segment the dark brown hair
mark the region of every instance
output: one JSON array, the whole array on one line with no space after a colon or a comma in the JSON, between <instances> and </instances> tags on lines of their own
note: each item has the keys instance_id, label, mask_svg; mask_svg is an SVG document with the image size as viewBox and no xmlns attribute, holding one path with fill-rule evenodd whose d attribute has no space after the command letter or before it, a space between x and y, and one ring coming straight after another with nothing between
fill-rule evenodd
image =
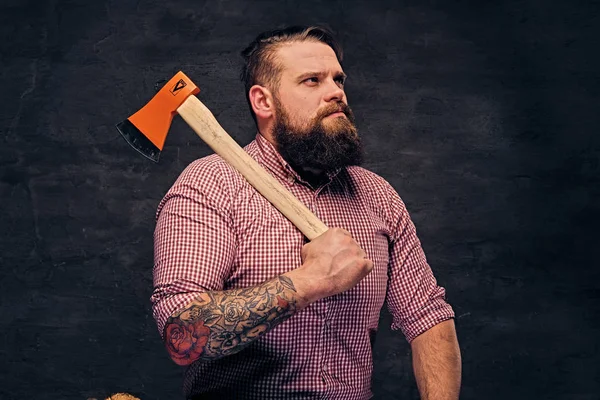
<instances>
[{"instance_id":1,"label":"dark brown hair","mask_svg":"<svg viewBox=\"0 0 600 400\"><path fill-rule=\"evenodd\" d=\"M282 67L279 62L275 59L275 51L281 44L293 42L310 41L318 41L328 45L333 49L340 64L342 63L343 55L342 49L331 30L320 26L292 26L286 28L263 32L241 52L244 62L241 74L241 78L245 87L246 98L253 118L256 124L256 117L251 105L249 95L249 91L252 86L256 84L268 87L273 92L278 86Z\"/></svg>"}]
</instances>

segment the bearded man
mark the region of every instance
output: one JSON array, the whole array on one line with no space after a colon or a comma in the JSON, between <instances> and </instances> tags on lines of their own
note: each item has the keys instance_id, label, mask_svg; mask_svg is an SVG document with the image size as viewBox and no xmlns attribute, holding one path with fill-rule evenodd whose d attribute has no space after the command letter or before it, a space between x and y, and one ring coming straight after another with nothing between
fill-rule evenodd
<instances>
[{"instance_id":1,"label":"bearded man","mask_svg":"<svg viewBox=\"0 0 600 400\"><path fill-rule=\"evenodd\" d=\"M242 52L245 62L242 74L248 102L259 133L245 150L320 218L331 229L311 242L216 154L190 163L158 206L155 240L154 291L152 298L154 316L171 358L178 364L187 366L183 387L187 399L371 399L372 349L382 306L385 301L393 317L392 330L402 331L412 348L415 376L422 399L458 399L460 383L461 359L453 320L454 313L428 264L406 208L395 190L381 177L360 167L361 145L344 90L346 76L341 66L342 50L330 32L320 27L292 27L261 34Z\"/></svg>"}]
</instances>

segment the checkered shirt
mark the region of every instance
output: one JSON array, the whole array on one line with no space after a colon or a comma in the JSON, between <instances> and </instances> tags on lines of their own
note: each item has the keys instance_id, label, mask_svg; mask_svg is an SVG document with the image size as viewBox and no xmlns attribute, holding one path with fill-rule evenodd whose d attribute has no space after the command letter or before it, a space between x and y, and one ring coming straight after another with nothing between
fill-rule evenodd
<instances>
[{"instance_id":1,"label":"checkered shirt","mask_svg":"<svg viewBox=\"0 0 600 400\"><path fill-rule=\"evenodd\" d=\"M427 262L413 224L401 199L391 185L378 175L356 166L344 168L325 184L315 190L298 176L268 141L259 135L244 149L274 176L329 227L340 227L349 231L374 264L373 270L351 290L319 300L298 312L238 353L213 361L198 361L189 366L185 374L184 391L188 399L371 399L372 346L384 300L393 317L392 330L400 330L409 342L436 324L454 317L453 309L445 300L445 289L438 285ZM203 291L217 291L254 286L299 267L301 263L301 249L305 241L302 233L217 155L211 155L190 163L158 206L155 235L153 313L161 335L168 316L189 303Z\"/></svg>"}]
</instances>

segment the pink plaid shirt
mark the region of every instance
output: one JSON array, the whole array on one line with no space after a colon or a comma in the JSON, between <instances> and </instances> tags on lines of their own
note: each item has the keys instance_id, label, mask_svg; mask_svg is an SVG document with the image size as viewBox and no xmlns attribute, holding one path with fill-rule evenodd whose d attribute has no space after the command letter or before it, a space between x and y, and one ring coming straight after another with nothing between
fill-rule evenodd
<instances>
[{"instance_id":1,"label":"pink plaid shirt","mask_svg":"<svg viewBox=\"0 0 600 400\"><path fill-rule=\"evenodd\" d=\"M185 372L184 389L187 398L252 399L371 399L372 343L377 329L381 309L385 300L393 317L392 330L401 330L409 342L436 324L454 317L453 309L445 300L445 290L438 285L427 262L412 222L400 197L384 179L360 167L347 167L332 177L330 181L315 190L297 175L268 141L259 135L244 149L274 176L329 227L341 227L348 230L374 263L373 271L351 290L317 301L274 328L240 352L214 361L192 363ZM161 333L168 317L204 292L255 286L300 266L304 235L216 154L191 163L159 204L155 234L154 292L152 298L154 317Z\"/></svg>"}]
</instances>

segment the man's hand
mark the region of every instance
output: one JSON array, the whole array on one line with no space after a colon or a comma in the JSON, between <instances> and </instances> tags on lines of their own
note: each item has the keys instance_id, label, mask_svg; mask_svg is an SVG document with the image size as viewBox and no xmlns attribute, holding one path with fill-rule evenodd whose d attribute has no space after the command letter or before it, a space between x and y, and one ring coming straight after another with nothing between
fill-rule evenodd
<instances>
[{"instance_id":1,"label":"man's hand","mask_svg":"<svg viewBox=\"0 0 600 400\"><path fill-rule=\"evenodd\" d=\"M343 292L352 288L361 280L373 270L373 262L366 258L366 254L352 237L349 232L340 228L332 228L323 234L304 246L301 253L302 261L302 267L284 274L290 276L296 284L298 291L306 300L308 304L323 298Z\"/></svg>"}]
</instances>

